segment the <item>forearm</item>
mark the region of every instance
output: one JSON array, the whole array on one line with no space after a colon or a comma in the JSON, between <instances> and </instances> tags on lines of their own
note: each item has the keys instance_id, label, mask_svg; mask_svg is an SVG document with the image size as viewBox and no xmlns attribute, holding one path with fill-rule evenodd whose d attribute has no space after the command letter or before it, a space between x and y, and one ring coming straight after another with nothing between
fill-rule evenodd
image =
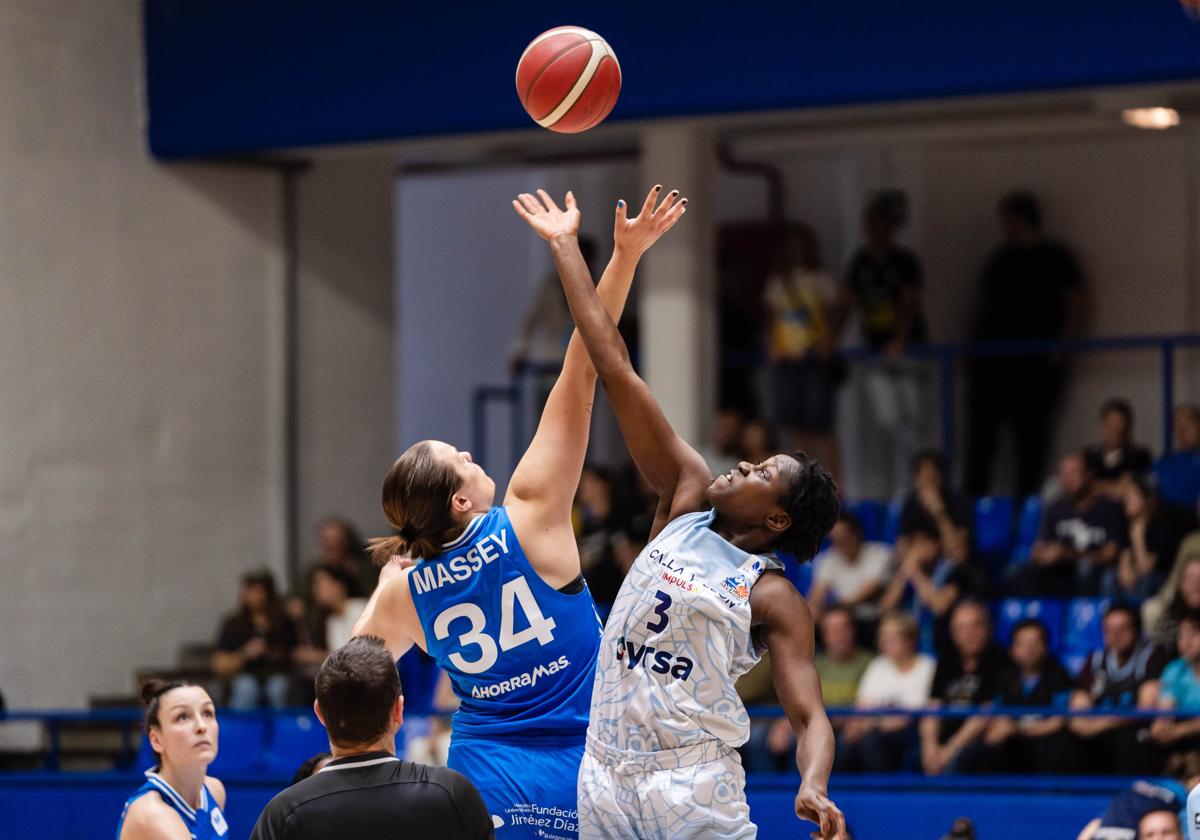
<instances>
[{"instance_id":1,"label":"forearm","mask_svg":"<svg viewBox=\"0 0 1200 840\"><path fill-rule=\"evenodd\" d=\"M244 665L244 658L237 651L215 651L212 657L212 670L220 677L229 677L241 671Z\"/></svg>"},{"instance_id":2,"label":"forearm","mask_svg":"<svg viewBox=\"0 0 1200 840\"><path fill-rule=\"evenodd\" d=\"M1018 727L1019 732L1026 737L1037 738L1044 737L1055 733L1059 731L1063 728L1065 720L1061 717L1054 717L1021 724Z\"/></svg>"},{"instance_id":3,"label":"forearm","mask_svg":"<svg viewBox=\"0 0 1200 840\"><path fill-rule=\"evenodd\" d=\"M964 748L982 736L988 725L989 719L985 717L973 717L968 719L958 731L948 741L945 748L951 755L956 755Z\"/></svg>"},{"instance_id":4,"label":"forearm","mask_svg":"<svg viewBox=\"0 0 1200 840\"><path fill-rule=\"evenodd\" d=\"M627 349L612 318L593 286L587 266L579 249L577 237L572 234L558 234L549 241L576 329L576 334L582 341L598 374L606 378L631 367Z\"/></svg>"},{"instance_id":5,"label":"forearm","mask_svg":"<svg viewBox=\"0 0 1200 840\"><path fill-rule=\"evenodd\" d=\"M796 762L804 786L816 789L823 793L827 793L829 777L833 764L836 743L833 728L824 710L812 715L804 726L793 727L797 738Z\"/></svg>"},{"instance_id":6,"label":"forearm","mask_svg":"<svg viewBox=\"0 0 1200 840\"><path fill-rule=\"evenodd\" d=\"M627 301L638 262L637 256L625 253L618 248L614 253L596 288L596 294L607 316L614 324L619 321ZM572 334L564 361L563 374L559 381L576 372L580 373L581 384L589 389L594 387L596 371L580 332L577 328Z\"/></svg>"}]
</instances>

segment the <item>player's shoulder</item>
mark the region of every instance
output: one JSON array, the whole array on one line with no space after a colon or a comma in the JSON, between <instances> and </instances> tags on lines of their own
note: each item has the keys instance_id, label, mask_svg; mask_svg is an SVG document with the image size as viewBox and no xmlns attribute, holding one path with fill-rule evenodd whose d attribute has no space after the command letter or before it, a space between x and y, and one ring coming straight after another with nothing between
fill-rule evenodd
<instances>
[{"instance_id":1,"label":"player's shoulder","mask_svg":"<svg viewBox=\"0 0 1200 840\"><path fill-rule=\"evenodd\" d=\"M215 777L210 776L206 776L204 783L220 808L224 810L226 799L226 792L225 787L221 781Z\"/></svg>"},{"instance_id":2,"label":"player's shoulder","mask_svg":"<svg viewBox=\"0 0 1200 840\"><path fill-rule=\"evenodd\" d=\"M185 822L175 809L168 805L157 791L152 790L131 801L126 810L119 840L142 840L142 838L153 838L157 840L161 838L190 838L190 833Z\"/></svg>"},{"instance_id":3,"label":"player's shoulder","mask_svg":"<svg viewBox=\"0 0 1200 840\"><path fill-rule=\"evenodd\" d=\"M778 617L785 617L791 620L812 622L811 613L807 602L794 585L783 573L777 570L767 570L751 588L750 601L751 610L755 621L772 620Z\"/></svg>"}]
</instances>

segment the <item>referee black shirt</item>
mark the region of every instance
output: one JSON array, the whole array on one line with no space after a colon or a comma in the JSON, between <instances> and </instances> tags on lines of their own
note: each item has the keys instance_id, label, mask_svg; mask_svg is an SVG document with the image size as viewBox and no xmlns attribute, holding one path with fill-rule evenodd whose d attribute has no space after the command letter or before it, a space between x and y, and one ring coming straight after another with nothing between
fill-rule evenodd
<instances>
[{"instance_id":1,"label":"referee black shirt","mask_svg":"<svg viewBox=\"0 0 1200 840\"><path fill-rule=\"evenodd\" d=\"M400 760L384 750L344 757L330 762L323 770L276 795L261 813L250 840L307 840L311 838L345 837L363 840L436 837L440 840L481 840L495 837L490 815L477 789L463 776L455 771Z\"/></svg>"}]
</instances>

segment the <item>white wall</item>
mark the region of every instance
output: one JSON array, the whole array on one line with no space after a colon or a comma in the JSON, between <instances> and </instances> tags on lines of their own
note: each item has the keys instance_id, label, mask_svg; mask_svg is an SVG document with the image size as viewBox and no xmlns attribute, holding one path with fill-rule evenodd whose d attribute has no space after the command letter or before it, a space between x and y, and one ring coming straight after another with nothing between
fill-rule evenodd
<instances>
[{"instance_id":1,"label":"white wall","mask_svg":"<svg viewBox=\"0 0 1200 840\"><path fill-rule=\"evenodd\" d=\"M265 171L207 166L165 167L152 162L145 151L140 4L135 0L98 4L56 0L0 3L0 394L0 672L0 687L12 707L78 705L91 693L130 691L135 665L173 662L179 642L213 635L219 614L233 603L240 571L279 558L278 358L279 288L278 176Z\"/></svg>"},{"instance_id":2,"label":"white wall","mask_svg":"<svg viewBox=\"0 0 1200 840\"><path fill-rule=\"evenodd\" d=\"M555 267L545 244L516 215L509 203L518 193L544 187L559 199L569 188L575 191L583 213L582 231L598 240L598 261L605 262L611 251L611 225L617 197L636 202L636 166L629 163L541 169L515 168L404 176L398 181L397 208L396 446L398 450L418 440L435 437L465 449L472 446L471 392L480 384L507 385L511 342L539 283ZM508 407L496 404L488 414L487 467L502 493L513 462ZM593 431L593 440L620 441L610 422ZM532 433L531 421L525 423L526 438Z\"/></svg>"},{"instance_id":3,"label":"white wall","mask_svg":"<svg viewBox=\"0 0 1200 840\"><path fill-rule=\"evenodd\" d=\"M1198 243L1195 225L1196 179L1188 174L1197 144L1196 134L1135 132L1059 136L1048 123L1046 136L1020 139L967 139L873 145L860 143L834 150L805 146L801 138L790 151L779 148L743 156L776 164L785 173L788 216L810 222L819 235L827 263L839 276L859 241L859 213L869 189L899 187L909 193L913 219L901 238L923 258L926 275L925 303L933 341L965 339L979 268L999 237L994 208L1000 195L1017 188L1031 189L1042 198L1047 233L1068 243L1084 266L1093 308L1088 334L1102 336L1200 331L1193 266ZM1150 353L1092 356L1076 365L1064 402L1054 451L1064 451L1095 435L1095 412L1105 396L1124 395L1136 405L1140 437L1157 450L1162 443L1158 354ZM840 432L851 493L878 494L882 485L876 447L852 385L842 391ZM761 181L726 175L719 185L720 220L762 217L766 206ZM1178 399L1200 399L1196 352L1180 352L1176 383ZM936 444L939 427L936 376L931 376L927 408L929 441ZM966 429L959 425L960 445Z\"/></svg>"},{"instance_id":4,"label":"white wall","mask_svg":"<svg viewBox=\"0 0 1200 840\"><path fill-rule=\"evenodd\" d=\"M393 394L393 221L394 165L388 156L323 157L297 181L299 258L298 341L299 389L298 399L299 513L297 544L303 566L315 556L314 524L325 515L342 515L356 524L365 536L381 535L386 527L379 499L384 476L394 457Z\"/></svg>"}]
</instances>

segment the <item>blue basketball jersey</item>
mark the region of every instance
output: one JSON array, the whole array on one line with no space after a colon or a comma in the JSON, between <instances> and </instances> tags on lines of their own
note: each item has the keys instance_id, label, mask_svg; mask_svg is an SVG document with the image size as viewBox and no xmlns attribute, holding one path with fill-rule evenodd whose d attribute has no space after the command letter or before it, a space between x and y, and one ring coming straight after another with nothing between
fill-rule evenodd
<instances>
[{"instance_id":1,"label":"blue basketball jersey","mask_svg":"<svg viewBox=\"0 0 1200 840\"><path fill-rule=\"evenodd\" d=\"M150 793L157 793L165 803L178 813L186 826L193 840L214 840L228 836L228 826L220 808L205 785L201 790L201 806L197 809L191 807L184 798L153 770L147 770L145 774L147 781L135 794L126 801L117 827L116 838L120 840L124 822L130 806L139 798Z\"/></svg>"},{"instance_id":2,"label":"blue basketball jersey","mask_svg":"<svg viewBox=\"0 0 1200 840\"><path fill-rule=\"evenodd\" d=\"M409 574L409 587L426 639L427 651L448 674L461 704L453 719L453 738L519 735L523 741L534 735L583 740L587 726L601 628L593 599L585 586L578 594L564 594L546 584L526 559L505 508L493 507L486 515L477 515L440 556L420 562Z\"/></svg>"}]
</instances>

